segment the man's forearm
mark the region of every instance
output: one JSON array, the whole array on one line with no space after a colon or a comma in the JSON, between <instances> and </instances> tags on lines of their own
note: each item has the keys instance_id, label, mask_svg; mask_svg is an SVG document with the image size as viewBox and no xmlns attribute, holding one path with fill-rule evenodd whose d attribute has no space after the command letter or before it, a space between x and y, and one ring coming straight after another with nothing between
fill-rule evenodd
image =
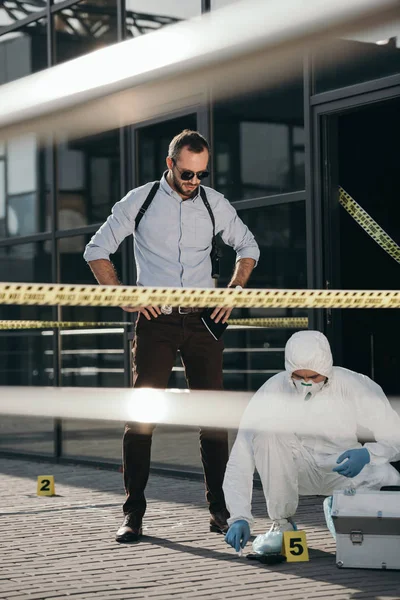
<instances>
[{"instance_id":1,"label":"man's forearm","mask_svg":"<svg viewBox=\"0 0 400 600\"><path fill-rule=\"evenodd\" d=\"M238 285L242 287L245 287L256 264L255 260L251 258L242 258L236 263L233 275L228 287L234 287Z\"/></svg>"},{"instance_id":2,"label":"man's forearm","mask_svg":"<svg viewBox=\"0 0 400 600\"><path fill-rule=\"evenodd\" d=\"M88 263L96 279L100 285L110 285L114 286L121 285L114 267L110 261L106 259L97 259ZM152 317L156 318L162 313L159 307L148 306L144 307L125 306L121 306L122 309L127 312L140 312L150 321Z\"/></svg>"},{"instance_id":3,"label":"man's forearm","mask_svg":"<svg viewBox=\"0 0 400 600\"><path fill-rule=\"evenodd\" d=\"M98 259L88 262L89 266L95 277L97 281L100 285L121 285L114 267L110 260L104 259Z\"/></svg>"}]
</instances>

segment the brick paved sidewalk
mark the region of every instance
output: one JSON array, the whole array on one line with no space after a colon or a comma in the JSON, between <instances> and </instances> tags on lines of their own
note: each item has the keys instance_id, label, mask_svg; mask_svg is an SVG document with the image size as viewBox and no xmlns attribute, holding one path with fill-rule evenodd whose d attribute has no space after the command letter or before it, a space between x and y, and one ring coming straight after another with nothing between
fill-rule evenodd
<instances>
[{"instance_id":1,"label":"brick paved sidewalk","mask_svg":"<svg viewBox=\"0 0 400 600\"><path fill-rule=\"evenodd\" d=\"M136 545L118 545L114 540L115 532L121 521L121 504L123 499L120 474L86 467L76 467L0 459L0 558L0 600L74 600L105 599L114 600L147 598L156 600L201 598L216 599L275 599L279 600L326 599L379 600L400 599L400 572L340 570L335 566L334 544L324 525L321 499L307 498L302 500L297 517L298 526L306 531L311 557L310 563L284 564L271 567L237 557L225 544L222 536L208 532L208 515L203 499L204 494L201 482L152 475L148 488L148 503L143 542ZM36 476L49 473L55 476L57 497L36 497ZM267 528L262 492L255 490L254 499L256 522L254 530L258 534Z\"/></svg>"}]
</instances>

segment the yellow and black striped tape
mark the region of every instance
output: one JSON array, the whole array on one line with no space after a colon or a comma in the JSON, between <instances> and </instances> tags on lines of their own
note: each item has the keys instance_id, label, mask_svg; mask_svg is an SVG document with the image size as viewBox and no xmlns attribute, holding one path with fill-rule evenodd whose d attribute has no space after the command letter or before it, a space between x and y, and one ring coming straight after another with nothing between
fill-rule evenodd
<instances>
[{"instance_id":1,"label":"yellow and black striped tape","mask_svg":"<svg viewBox=\"0 0 400 600\"><path fill-rule=\"evenodd\" d=\"M0 320L0 330L34 329L70 329L107 327L114 328L119 327L119 328L131 324L124 322L97 322L75 321L52 321L30 320Z\"/></svg>"},{"instance_id":2,"label":"yellow and black striped tape","mask_svg":"<svg viewBox=\"0 0 400 600\"><path fill-rule=\"evenodd\" d=\"M128 306L133 307L160 306L164 305L190 307L277 308L400 308L400 291L392 290L345 290L269 289L195 288L150 288L130 286L105 286L46 284L0 283L0 304L36 305L89 306Z\"/></svg>"},{"instance_id":3,"label":"yellow and black striped tape","mask_svg":"<svg viewBox=\"0 0 400 600\"><path fill-rule=\"evenodd\" d=\"M380 226L347 192L343 188L339 187L339 202L353 218L376 243L388 254L400 264L400 247Z\"/></svg>"},{"instance_id":4,"label":"yellow and black striped tape","mask_svg":"<svg viewBox=\"0 0 400 600\"><path fill-rule=\"evenodd\" d=\"M306 317L297 318L293 317L279 317L277 318L253 318L231 319L227 320L229 325L236 325L248 327L278 328L283 328L308 329L308 318Z\"/></svg>"},{"instance_id":5,"label":"yellow and black striped tape","mask_svg":"<svg viewBox=\"0 0 400 600\"><path fill-rule=\"evenodd\" d=\"M69 321L51 321L29 320L0 320L0 330L35 329L70 329L108 327L122 327L128 325L132 323L120 322L103 322ZM254 318L232 319L228 321L228 325L251 327L278 328L283 328L306 329L308 326L308 318L283 318Z\"/></svg>"}]
</instances>

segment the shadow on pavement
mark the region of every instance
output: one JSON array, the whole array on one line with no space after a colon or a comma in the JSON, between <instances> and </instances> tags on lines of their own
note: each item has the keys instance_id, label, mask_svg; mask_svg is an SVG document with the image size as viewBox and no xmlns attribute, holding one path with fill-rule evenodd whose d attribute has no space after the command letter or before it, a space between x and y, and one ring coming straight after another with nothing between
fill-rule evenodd
<instances>
[{"instance_id":1,"label":"shadow on pavement","mask_svg":"<svg viewBox=\"0 0 400 600\"><path fill-rule=\"evenodd\" d=\"M244 557L239 558L228 550L226 553L199 547L195 547L154 536L143 536L142 542L156 545L166 549L181 552L205 559L214 559L222 562L236 563L241 570L237 577L242 577L243 573L242 567L245 565L251 569L264 570L277 575L281 573L290 574L295 577L336 585L360 590L348 596L349 600L383 600L384 597L399 598L400 582L400 573L393 571L372 571L349 569L338 569L335 564L335 555L329 552L309 547L310 562L296 563L281 563L277 565L266 565L256 561L251 561ZM331 590L327 590L326 597L333 597ZM387 587L393 584L393 592L397 594L392 596L390 588ZM380 592L376 589L381 585L384 591ZM141 544L132 545L137 549Z\"/></svg>"},{"instance_id":2,"label":"shadow on pavement","mask_svg":"<svg viewBox=\"0 0 400 600\"><path fill-rule=\"evenodd\" d=\"M32 480L32 493L35 497L36 479L40 472L47 471L55 475L55 480L57 495L67 498L66 492L57 488L59 484L79 488L88 488L102 492L115 493L120 497L122 506L124 496L122 474L115 469L110 470L110 476L105 487L104 482L104 477L96 479L96 472L109 470L93 465L82 465L57 463L44 459L39 461L26 458L2 457L0 452L0 473L26 478ZM146 491L146 496L149 504L158 501L175 503L196 506L206 509L205 492L202 482L198 479L180 477L175 479L170 476L151 473ZM324 522L322 515L322 497L301 497L296 521L301 522L302 526L318 526ZM253 512L255 517L268 519L264 497L260 489L255 489L253 496ZM173 481L188 482L183 485L175 486Z\"/></svg>"}]
</instances>

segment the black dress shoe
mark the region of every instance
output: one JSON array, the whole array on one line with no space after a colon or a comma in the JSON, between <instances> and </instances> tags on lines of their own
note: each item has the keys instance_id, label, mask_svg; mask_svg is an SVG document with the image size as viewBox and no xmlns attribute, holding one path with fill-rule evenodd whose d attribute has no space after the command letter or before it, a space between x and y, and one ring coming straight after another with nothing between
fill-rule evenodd
<instances>
[{"instance_id":1,"label":"black dress shoe","mask_svg":"<svg viewBox=\"0 0 400 600\"><path fill-rule=\"evenodd\" d=\"M142 518L132 513L126 515L123 522L121 526L118 530L116 536L116 541L120 543L131 543L138 542L142 535Z\"/></svg>"},{"instance_id":2,"label":"black dress shoe","mask_svg":"<svg viewBox=\"0 0 400 600\"><path fill-rule=\"evenodd\" d=\"M227 533L229 526L227 520L230 516L228 511L224 508L223 510L215 513L211 513L210 522L210 531L218 533L223 534Z\"/></svg>"}]
</instances>

